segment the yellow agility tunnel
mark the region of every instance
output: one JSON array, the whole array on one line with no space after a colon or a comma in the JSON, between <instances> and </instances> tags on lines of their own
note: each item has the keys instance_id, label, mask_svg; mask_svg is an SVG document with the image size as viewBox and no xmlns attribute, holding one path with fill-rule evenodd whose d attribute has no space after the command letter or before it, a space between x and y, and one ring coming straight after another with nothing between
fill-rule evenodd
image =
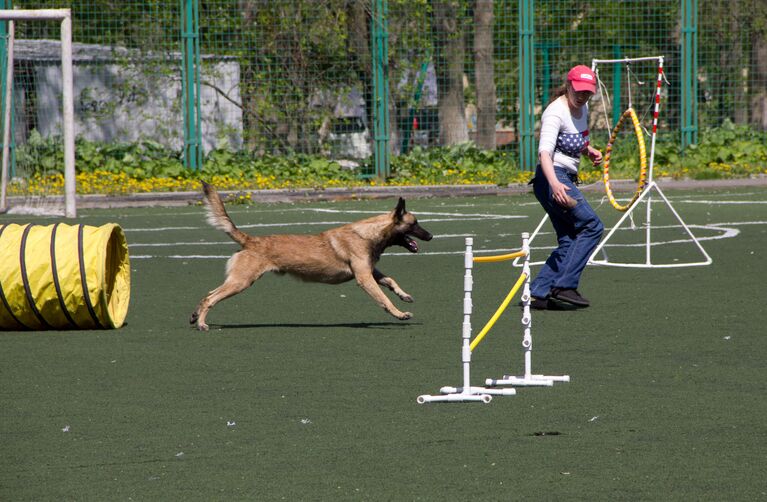
<instances>
[{"instance_id":1,"label":"yellow agility tunnel","mask_svg":"<svg viewBox=\"0 0 767 502\"><path fill-rule=\"evenodd\" d=\"M122 326L128 310L130 295L130 268L127 242L121 226L114 224L106 224L98 227L85 225L69 225L59 223L45 226L32 224L0 224L0 330L13 330L111 329Z\"/></svg>"}]
</instances>

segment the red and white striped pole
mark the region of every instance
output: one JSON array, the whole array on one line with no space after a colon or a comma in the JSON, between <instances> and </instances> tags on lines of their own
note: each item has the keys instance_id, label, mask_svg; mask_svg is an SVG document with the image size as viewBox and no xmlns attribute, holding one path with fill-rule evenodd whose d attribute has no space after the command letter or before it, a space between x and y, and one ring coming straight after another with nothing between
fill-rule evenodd
<instances>
[{"instance_id":1,"label":"red and white striped pole","mask_svg":"<svg viewBox=\"0 0 767 502\"><path fill-rule=\"evenodd\" d=\"M661 95L661 89L663 78L663 63L664 61L663 56L660 56L658 66L658 74L655 98L653 117L649 166L649 175L647 183L653 183L654 156L658 121Z\"/></svg>"}]
</instances>

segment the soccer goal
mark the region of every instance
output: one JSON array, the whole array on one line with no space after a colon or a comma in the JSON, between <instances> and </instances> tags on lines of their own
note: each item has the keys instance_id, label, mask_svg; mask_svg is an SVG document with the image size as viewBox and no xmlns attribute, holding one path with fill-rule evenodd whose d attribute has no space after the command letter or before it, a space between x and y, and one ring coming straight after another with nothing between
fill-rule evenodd
<instances>
[{"instance_id":1,"label":"soccer goal","mask_svg":"<svg viewBox=\"0 0 767 502\"><path fill-rule=\"evenodd\" d=\"M71 218L76 217L75 141L72 48L72 22L70 9L35 9L31 10L0 10L0 26L5 25L4 50L0 55L0 71L2 75L2 176L0 180L0 212L26 214L61 215ZM25 59L18 57L19 50L24 48L23 31L30 23L60 23L60 42L50 41L49 48L60 44L60 50L55 53L36 54ZM28 64L33 59L47 63L38 65Z\"/></svg>"}]
</instances>

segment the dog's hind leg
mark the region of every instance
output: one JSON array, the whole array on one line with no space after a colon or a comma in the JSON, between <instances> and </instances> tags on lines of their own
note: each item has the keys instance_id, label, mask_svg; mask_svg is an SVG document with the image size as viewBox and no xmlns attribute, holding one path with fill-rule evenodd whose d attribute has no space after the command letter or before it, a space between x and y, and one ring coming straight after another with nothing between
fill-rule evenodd
<instances>
[{"instance_id":1,"label":"dog's hind leg","mask_svg":"<svg viewBox=\"0 0 767 502\"><path fill-rule=\"evenodd\" d=\"M394 279L384 274L377 269L373 269L373 276L377 283L386 287L396 294L399 298L406 302L410 303L414 302L412 296L405 292L398 284Z\"/></svg>"},{"instance_id":2,"label":"dog's hind leg","mask_svg":"<svg viewBox=\"0 0 767 502\"><path fill-rule=\"evenodd\" d=\"M206 317L209 310L219 302L232 296L248 288L252 283L252 281L245 281L229 277L222 285L208 293L208 295L201 300L190 319L190 323L196 323L198 329L206 332L209 328L206 322Z\"/></svg>"},{"instance_id":3,"label":"dog's hind leg","mask_svg":"<svg viewBox=\"0 0 767 502\"><path fill-rule=\"evenodd\" d=\"M200 331L206 331L210 328L206 323L206 317L210 309L219 302L245 290L250 286L267 271L267 266L263 261L252 255L237 253L230 260L227 266L227 276L223 284L210 292L201 300L190 318L190 324L195 324Z\"/></svg>"}]
</instances>

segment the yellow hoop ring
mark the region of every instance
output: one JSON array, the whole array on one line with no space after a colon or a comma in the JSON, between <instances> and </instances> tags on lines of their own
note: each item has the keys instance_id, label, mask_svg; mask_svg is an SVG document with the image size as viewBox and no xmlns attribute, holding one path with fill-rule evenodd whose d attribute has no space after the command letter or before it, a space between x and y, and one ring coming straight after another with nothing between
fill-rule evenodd
<instances>
[{"instance_id":1,"label":"yellow hoop ring","mask_svg":"<svg viewBox=\"0 0 767 502\"><path fill-rule=\"evenodd\" d=\"M613 207L620 211L626 212L638 198L645 186L647 174L646 150L644 138L638 118L633 108L628 108L622 115L613 130L605 151L603 174L603 180L608 198ZM611 189L609 177L609 165L612 151L612 147L616 140L624 120L627 117L631 117L639 148L640 158L640 169L639 180L637 189L632 198L626 205L622 205L616 201Z\"/></svg>"}]
</instances>

